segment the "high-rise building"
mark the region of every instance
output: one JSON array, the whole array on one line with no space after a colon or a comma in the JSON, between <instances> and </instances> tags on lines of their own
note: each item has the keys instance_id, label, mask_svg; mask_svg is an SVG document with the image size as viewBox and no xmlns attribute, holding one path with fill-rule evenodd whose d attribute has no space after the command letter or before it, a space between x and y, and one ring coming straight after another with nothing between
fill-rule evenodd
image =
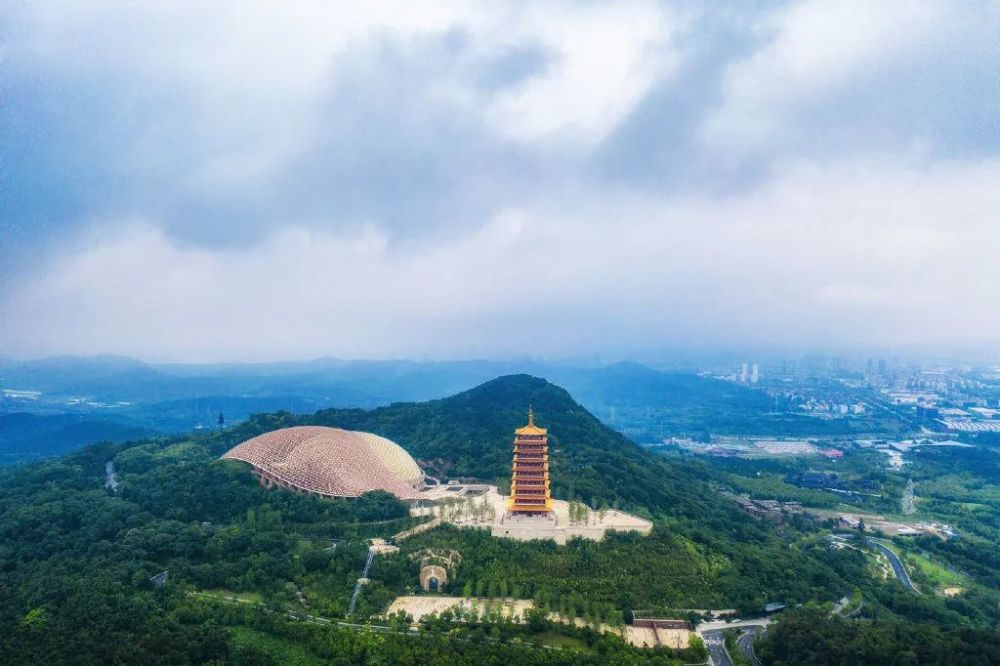
<instances>
[{"instance_id":1,"label":"high-rise building","mask_svg":"<svg viewBox=\"0 0 1000 666\"><path fill-rule=\"evenodd\" d=\"M887 363L885 359L880 359L878 362L878 374L880 378L886 378L888 374L887 369Z\"/></svg>"},{"instance_id":2,"label":"high-rise building","mask_svg":"<svg viewBox=\"0 0 1000 666\"><path fill-rule=\"evenodd\" d=\"M550 491L549 466L547 447L547 430L535 425L533 411L529 408L527 425L515 430L513 465L510 498L508 502L508 509L512 514L525 515L540 515L549 513L553 507Z\"/></svg>"},{"instance_id":3,"label":"high-rise building","mask_svg":"<svg viewBox=\"0 0 1000 666\"><path fill-rule=\"evenodd\" d=\"M750 377L750 382L754 384L758 383L760 374L759 371L759 364L755 363L752 365Z\"/></svg>"},{"instance_id":4,"label":"high-rise building","mask_svg":"<svg viewBox=\"0 0 1000 666\"><path fill-rule=\"evenodd\" d=\"M741 364L740 381L742 383L747 383L748 379L749 369L749 365L746 361Z\"/></svg>"}]
</instances>

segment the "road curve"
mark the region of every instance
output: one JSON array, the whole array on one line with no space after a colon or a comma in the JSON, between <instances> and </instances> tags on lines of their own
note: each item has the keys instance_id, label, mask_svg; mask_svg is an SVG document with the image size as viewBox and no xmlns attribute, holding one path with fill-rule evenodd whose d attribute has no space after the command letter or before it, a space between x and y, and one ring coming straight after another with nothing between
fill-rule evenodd
<instances>
[{"instance_id":1,"label":"road curve","mask_svg":"<svg viewBox=\"0 0 1000 666\"><path fill-rule=\"evenodd\" d=\"M709 658L711 666L735 666L725 648L724 639L724 629L709 630L701 633L702 638L709 653Z\"/></svg>"},{"instance_id":2,"label":"road curve","mask_svg":"<svg viewBox=\"0 0 1000 666\"><path fill-rule=\"evenodd\" d=\"M904 586L916 593L917 591L898 556L889 548L877 540L871 537L867 537L867 542L875 547L886 556L896 577L902 582Z\"/></svg>"},{"instance_id":3,"label":"road curve","mask_svg":"<svg viewBox=\"0 0 1000 666\"><path fill-rule=\"evenodd\" d=\"M761 662L757 657L754 651L753 643L756 638L766 633L766 627L757 625L749 627L746 631L739 636L737 640L737 645L739 649L749 660L753 666L762 666Z\"/></svg>"},{"instance_id":4,"label":"road curve","mask_svg":"<svg viewBox=\"0 0 1000 666\"><path fill-rule=\"evenodd\" d=\"M720 620L699 623L696 628L696 633L702 637L709 652L710 661L713 666L734 666L731 658L725 649L724 638L724 631L730 629L745 628L754 632L766 630L766 626L771 622L771 617L761 617L738 620L732 620L728 621Z\"/></svg>"}]
</instances>

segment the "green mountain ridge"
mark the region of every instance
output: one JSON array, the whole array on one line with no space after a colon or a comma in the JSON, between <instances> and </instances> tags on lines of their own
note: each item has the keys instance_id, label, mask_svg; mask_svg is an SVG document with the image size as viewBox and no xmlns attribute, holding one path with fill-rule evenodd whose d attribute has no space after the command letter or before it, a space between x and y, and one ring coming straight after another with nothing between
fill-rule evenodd
<instances>
[{"instance_id":1,"label":"green mountain ridge","mask_svg":"<svg viewBox=\"0 0 1000 666\"><path fill-rule=\"evenodd\" d=\"M394 440L420 461L442 461L450 476L473 477L489 481L509 476L514 428L524 424L529 406L534 409L538 423L549 430L553 488L556 497L580 498L593 506L618 504L666 513L686 510L695 498L699 505L714 495L703 482L707 477L703 465L667 460L646 450L604 424L579 405L567 391L543 379L526 375L503 376L451 397L419 403L399 403L371 410L349 409L330 409L303 416L284 413L257 416L227 433L212 449L220 454L224 446L279 427L310 424L373 432Z\"/></svg>"},{"instance_id":2,"label":"green mountain ridge","mask_svg":"<svg viewBox=\"0 0 1000 666\"><path fill-rule=\"evenodd\" d=\"M395 440L420 460L447 460L452 477L466 475L490 481L509 476L514 428L524 424L529 404L535 411L537 423L549 429L553 495L561 499L580 499L595 508L612 505L655 519L654 534L632 551L636 562L645 561L646 570L664 558L673 560L674 572L660 576L671 581L629 592L616 602L647 607L665 606L702 607L707 603L757 610L771 596L805 600L821 589L831 599L847 587L836 574L787 544L777 532L742 513L712 487L713 472L705 463L661 456L643 448L597 420L565 390L539 378L526 375L503 376L448 398L420 403L400 403L371 410L325 410L305 417L284 413L257 416L219 437L209 446L216 455L242 440L279 427L311 424L370 431ZM603 589L595 577L568 586L597 598L615 600L614 585ZM475 539L464 532L438 543L433 536L422 541L459 549L475 547ZM618 586L629 583L620 566L619 576L606 578ZM572 578L573 564L566 563L561 575ZM618 553L613 540L598 548ZM516 551L519 547L512 544L504 548Z\"/></svg>"},{"instance_id":3,"label":"green mountain ridge","mask_svg":"<svg viewBox=\"0 0 1000 666\"><path fill-rule=\"evenodd\" d=\"M418 565L408 556L424 547L457 549L464 555L450 592L516 594L559 612L584 619L624 617L632 610L735 607L751 614L775 598L791 604L838 599L864 570L864 557L849 549L831 552L821 540L794 525L775 526L744 515L715 491L710 466L652 454L598 421L563 389L530 375L503 376L448 398L421 403L399 403L371 410L325 410L310 415L262 414L226 430L137 442L95 445L56 459L0 471L0 631L1 663L247 663L246 656L230 636L260 635L262 644L280 644L273 637L293 638L327 660L346 654L384 654L383 663L395 663L415 638L353 634L335 627L306 629L283 615L308 603L309 613L343 618L367 553L366 537L388 536L415 523L401 503L384 493L370 493L357 500L334 500L260 488L244 464L217 458L239 441L282 426L317 424L372 431L395 440L420 459L450 466L449 473L491 479L508 475L514 429L524 423L529 404L550 432L555 496L581 499L596 507L612 504L653 518L652 535L610 534L602 542L510 542L479 531L439 527L403 543L399 554L376 557L353 620L382 612L393 597L414 590ZM606 663L605 655L621 663L687 663L699 660L694 653L645 653L593 635L586 640L609 655L535 652L536 663ZM483 663L504 663L523 655L503 643L483 644ZM465 654L464 640L420 639L435 640L442 655ZM116 494L104 488L105 463L113 460L120 485ZM225 604L219 594L239 594L264 606ZM147 581L160 571L169 571L169 584L158 590Z\"/></svg>"}]
</instances>

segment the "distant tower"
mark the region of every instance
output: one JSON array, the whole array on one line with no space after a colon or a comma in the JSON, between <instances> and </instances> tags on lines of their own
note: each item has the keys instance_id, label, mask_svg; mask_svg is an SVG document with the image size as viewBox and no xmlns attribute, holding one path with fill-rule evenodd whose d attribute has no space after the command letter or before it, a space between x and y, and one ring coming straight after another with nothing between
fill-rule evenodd
<instances>
[{"instance_id":1,"label":"distant tower","mask_svg":"<svg viewBox=\"0 0 1000 666\"><path fill-rule=\"evenodd\" d=\"M747 383L748 379L748 373L749 365L746 361L741 364L740 381L742 383Z\"/></svg>"},{"instance_id":2,"label":"distant tower","mask_svg":"<svg viewBox=\"0 0 1000 666\"><path fill-rule=\"evenodd\" d=\"M760 374L759 371L759 366L756 362L752 366L750 378L751 383L755 384L758 383Z\"/></svg>"},{"instance_id":3,"label":"distant tower","mask_svg":"<svg viewBox=\"0 0 1000 666\"><path fill-rule=\"evenodd\" d=\"M549 513L552 509L547 448L547 430L535 425L533 411L529 408L527 425L515 430L513 468L510 498L508 502L508 509L512 514L523 515L543 515Z\"/></svg>"},{"instance_id":4,"label":"distant tower","mask_svg":"<svg viewBox=\"0 0 1000 666\"><path fill-rule=\"evenodd\" d=\"M886 378L888 374L887 369L887 363L885 359L880 359L878 362L878 374L880 378Z\"/></svg>"}]
</instances>

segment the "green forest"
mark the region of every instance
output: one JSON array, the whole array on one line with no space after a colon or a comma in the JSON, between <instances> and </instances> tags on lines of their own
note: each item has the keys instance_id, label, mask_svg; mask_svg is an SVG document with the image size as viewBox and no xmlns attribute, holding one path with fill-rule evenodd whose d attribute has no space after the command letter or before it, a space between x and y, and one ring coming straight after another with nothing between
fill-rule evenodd
<instances>
[{"instance_id":1,"label":"green forest","mask_svg":"<svg viewBox=\"0 0 1000 666\"><path fill-rule=\"evenodd\" d=\"M64 457L0 471L0 662L5 663L396 663L679 664L704 660L699 645L687 651L638 650L613 637L536 618L527 623L462 623L435 617L414 634L398 619L379 619L395 595L418 593L417 565L409 555L427 547L460 550L463 558L446 592L466 596L509 596L535 600L537 607L592 622L620 624L639 611L683 616L686 608L734 608L750 616L774 599L801 608L780 619L760 648L775 663L807 663L808 633L829 624L832 636L852 636L859 626L898 637L919 633L928 646L917 663L951 663L924 659L933 654L994 655L997 617L982 603L915 596L874 576L861 549L831 549L821 535L821 525L805 518L781 525L756 520L738 510L716 490L733 473L647 451L599 423L562 389L530 376L503 377L451 398L422 403L401 403L373 410L328 410L304 417L283 413L256 416L233 428L190 436L94 445ZM388 536L416 524L404 505L385 492L337 501L260 488L243 464L217 458L237 442L276 428L309 423L371 431L395 440L439 474L492 480L507 474L513 428L523 423L529 403L550 432L555 496L630 510L654 520L652 535L611 534L601 542L518 542L494 538L481 531L439 527L400 543L401 552L376 558L354 613L348 616L349 601L367 555L367 538ZM861 590L867 603L859 618L847 620L828 613L832 601ZM116 492L105 488L105 463L113 461L120 484ZM163 571L168 577L161 587L150 580Z\"/></svg>"}]
</instances>

